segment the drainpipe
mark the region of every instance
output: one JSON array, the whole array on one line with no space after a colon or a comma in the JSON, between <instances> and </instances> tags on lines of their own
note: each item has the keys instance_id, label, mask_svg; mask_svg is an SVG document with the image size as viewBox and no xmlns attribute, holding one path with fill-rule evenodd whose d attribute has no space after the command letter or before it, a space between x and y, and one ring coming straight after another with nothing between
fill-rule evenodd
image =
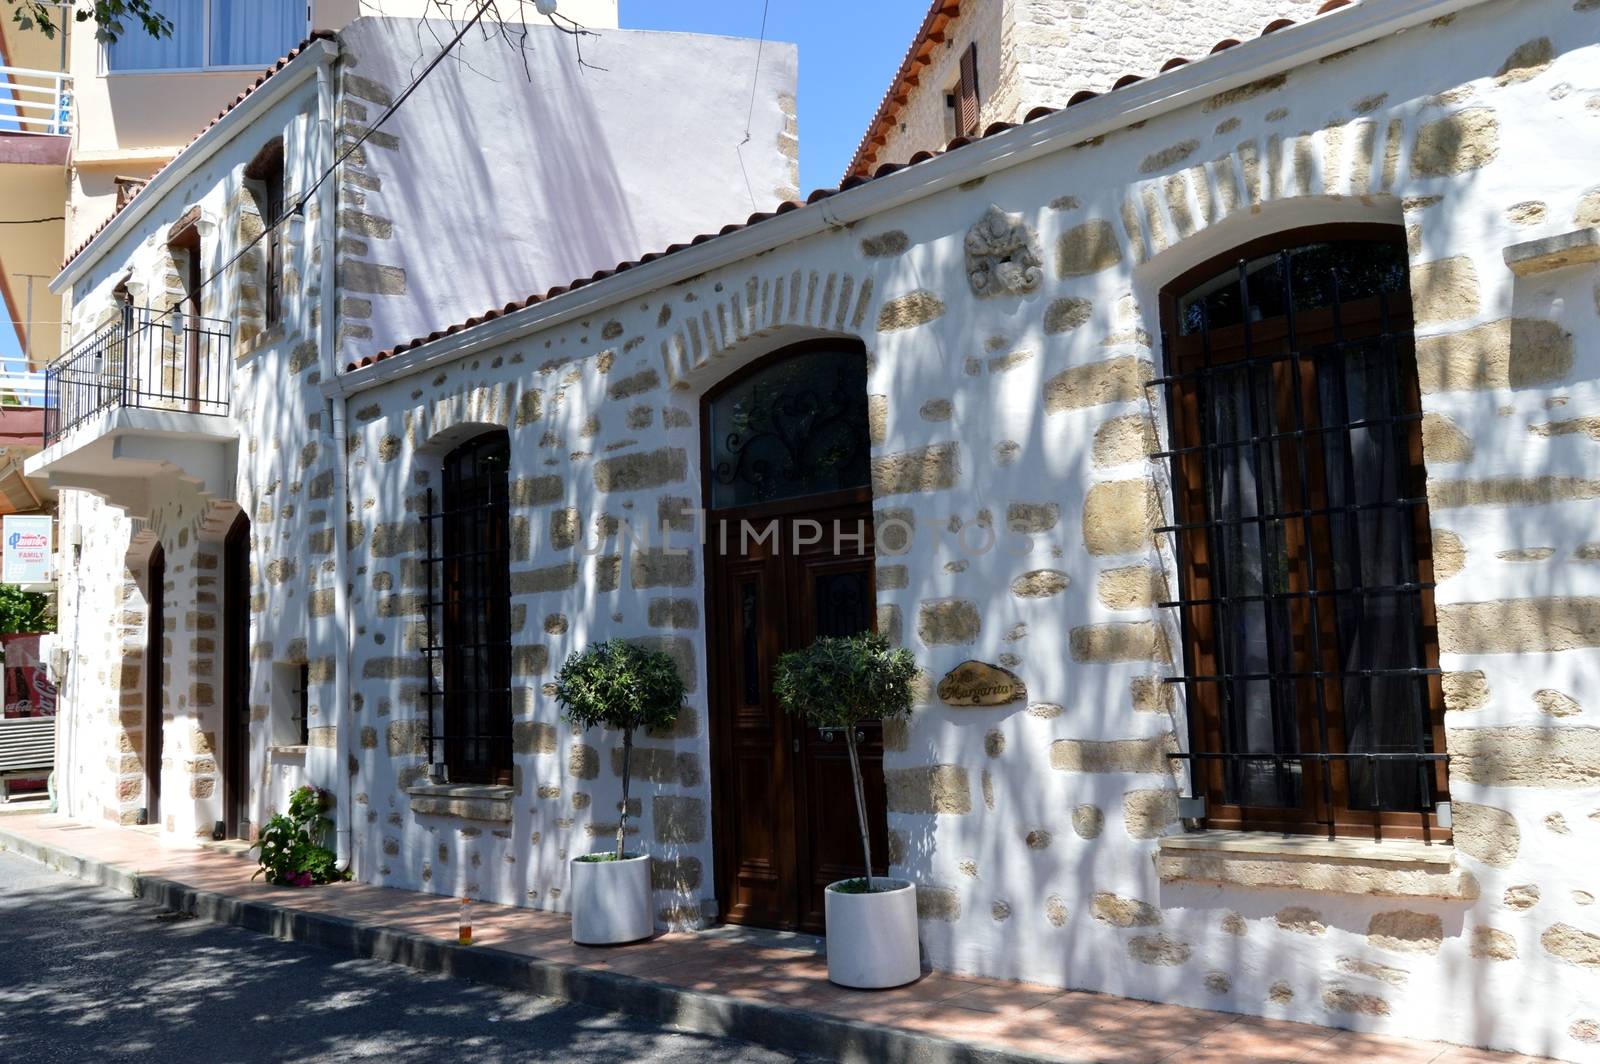
<instances>
[{"instance_id":1,"label":"drainpipe","mask_svg":"<svg viewBox=\"0 0 1600 1064\"><path fill-rule=\"evenodd\" d=\"M353 872L354 774L350 769L355 759L351 680L354 654L354 627L349 616L348 511L348 470L346 450L346 399L337 393L327 400L335 456L332 514L334 525L334 628L342 638L341 656L335 672L336 776L336 854L342 868ZM334 176L319 188L318 215L321 254L319 292L319 348L322 380L335 380L338 371L336 348L339 305L335 274L338 175ZM325 153L321 167L330 164L338 152L334 137L337 90L331 58L317 69L318 99L317 141Z\"/></svg>"}]
</instances>

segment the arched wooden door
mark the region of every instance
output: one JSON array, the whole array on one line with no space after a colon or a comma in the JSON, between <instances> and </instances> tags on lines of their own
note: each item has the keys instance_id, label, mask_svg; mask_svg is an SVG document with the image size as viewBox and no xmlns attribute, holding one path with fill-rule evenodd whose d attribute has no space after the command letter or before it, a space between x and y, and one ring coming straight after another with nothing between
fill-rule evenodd
<instances>
[{"instance_id":1,"label":"arched wooden door","mask_svg":"<svg viewBox=\"0 0 1600 1064\"><path fill-rule=\"evenodd\" d=\"M823 889L829 882L860 874L861 851L844 734L812 728L786 714L772 693L772 671L779 655L824 635L843 635L872 628L876 611L864 352L857 346L828 342L787 349L740 373L707 398L703 408L707 529L706 563L716 876L720 911L729 922L823 932ZM874 721L861 727L861 748L876 866L885 873L886 829L881 726Z\"/></svg>"}]
</instances>

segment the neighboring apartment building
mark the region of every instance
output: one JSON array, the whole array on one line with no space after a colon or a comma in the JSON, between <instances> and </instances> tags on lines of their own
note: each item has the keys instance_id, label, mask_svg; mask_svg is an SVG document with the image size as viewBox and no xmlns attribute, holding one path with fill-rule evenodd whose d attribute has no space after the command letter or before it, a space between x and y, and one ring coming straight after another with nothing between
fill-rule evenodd
<instances>
[{"instance_id":1,"label":"neighboring apartment building","mask_svg":"<svg viewBox=\"0 0 1600 1064\"><path fill-rule=\"evenodd\" d=\"M451 249L454 224L390 206L434 186L395 165L426 128L401 127L338 183L340 197L291 231L284 290L300 294L282 338L229 349L233 419L206 430L187 391L135 436L118 404L29 465L140 514L70 492L61 636L76 647L62 696L66 799L74 816L123 822L159 803L169 838L253 823L301 779L336 792L340 853L362 881L562 910L568 859L612 835L621 781L614 737L567 727L547 686L566 655L612 635L673 653L690 688L685 719L635 749L640 841L654 857L661 926L730 922L821 931L821 885L851 869L856 847L837 734L796 726L773 701L773 657L820 634L875 628L913 651L928 680L910 721L862 729L881 871L917 883L923 956L930 966L1233 1011L1600 1062L1600 743L1590 682L1600 664L1595 406L1600 400L1600 138L1575 134L1600 122L1600 8L1587 0L1376 0L1329 10L1181 65L1152 59L1096 95L904 166L890 164L726 227L695 221L662 249L508 298L492 273L455 285L385 241ZM236 109L232 148L197 160L67 269L79 333L112 322L127 266L165 302L181 298L188 203L200 200L200 234L249 232L255 146L335 112L310 86L317 69L338 69L343 102L380 103L356 80L383 66L359 22L339 45L317 41ZM215 290L223 335L250 332L258 300L246 278ZM484 298L395 342L411 311L477 284ZM177 381L196 348L167 346L155 377ZM758 142L772 145L786 117L772 85ZM537 199L546 182L480 201L508 211Z\"/></svg>"},{"instance_id":2,"label":"neighboring apartment building","mask_svg":"<svg viewBox=\"0 0 1600 1064\"><path fill-rule=\"evenodd\" d=\"M1093 0L933 0L846 170L846 176L867 174L883 163L906 163L915 153L940 151L953 138L975 136L994 123L1020 123L1033 108L1059 108L1087 94L1100 93L1161 70L1174 58L1195 58L1260 34L1262 27L1307 17L1318 9L1319 0L1248 0L1200 5L1176 5L1148 0L1110 3Z\"/></svg>"},{"instance_id":3,"label":"neighboring apartment building","mask_svg":"<svg viewBox=\"0 0 1600 1064\"><path fill-rule=\"evenodd\" d=\"M120 40L108 45L96 41L91 24L73 22L72 3L60 4L56 20L61 28L52 41L36 30L20 30L8 16L0 20L0 198L7 220L39 219L27 226L6 225L0 251L0 290L29 363L40 368L62 351L62 306L48 286L67 250L79 245L188 143L196 131L252 84L262 70L313 32L339 30L360 14L410 18L448 13L460 18L474 7L465 0L160 0L152 6L174 24L170 36L156 39L142 32L131 17ZM589 28L616 28L617 0L562 0L560 13Z\"/></svg>"}]
</instances>

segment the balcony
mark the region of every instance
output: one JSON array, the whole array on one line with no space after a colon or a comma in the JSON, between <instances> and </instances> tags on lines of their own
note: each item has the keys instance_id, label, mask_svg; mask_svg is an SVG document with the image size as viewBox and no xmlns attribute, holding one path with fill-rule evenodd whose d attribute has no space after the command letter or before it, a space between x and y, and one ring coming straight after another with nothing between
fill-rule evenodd
<instances>
[{"instance_id":1,"label":"balcony","mask_svg":"<svg viewBox=\"0 0 1600 1064\"><path fill-rule=\"evenodd\" d=\"M29 476L47 477L50 487L90 491L137 516L148 516L150 482L172 475L195 485L204 495L231 496L236 460L237 428L229 415L232 365L232 328L229 322L146 308L128 308L123 317L72 348L45 370L43 389L43 450L26 463Z\"/></svg>"},{"instance_id":2,"label":"balcony","mask_svg":"<svg viewBox=\"0 0 1600 1064\"><path fill-rule=\"evenodd\" d=\"M64 72L0 66L0 132L47 137L70 137L73 125L72 77Z\"/></svg>"}]
</instances>

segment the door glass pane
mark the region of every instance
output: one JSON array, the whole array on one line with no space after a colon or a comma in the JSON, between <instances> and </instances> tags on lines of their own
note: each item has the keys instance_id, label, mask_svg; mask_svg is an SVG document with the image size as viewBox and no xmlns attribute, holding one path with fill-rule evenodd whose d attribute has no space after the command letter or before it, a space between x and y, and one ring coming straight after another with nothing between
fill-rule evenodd
<instances>
[{"instance_id":1,"label":"door glass pane","mask_svg":"<svg viewBox=\"0 0 1600 1064\"><path fill-rule=\"evenodd\" d=\"M716 508L771 501L867 485L869 473L870 447L866 402L866 363L861 351L823 349L804 352L765 367L735 384L715 399L710 408L712 506Z\"/></svg>"},{"instance_id":2,"label":"door glass pane","mask_svg":"<svg viewBox=\"0 0 1600 1064\"><path fill-rule=\"evenodd\" d=\"M213 66L266 66L286 54L304 39L306 30L305 5L303 0L211 0L210 40L211 48L209 63Z\"/></svg>"},{"instance_id":3,"label":"door glass pane","mask_svg":"<svg viewBox=\"0 0 1600 1064\"><path fill-rule=\"evenodd\" d=\"M869 573L863 570L857 569L839 572L816 574L813 585L816 636L846 636L869 630L871 626L870 608L874 605Z\"/></svg>"},{"instance_id":4,"label":"door glass pane","mask_svg":"<svg viewBox=\"0 0 1600 1064\"><path fill-rule=\"evenodd\" d=\"M1378 339L1350 345L1342 354L1320 360L1318 388L1324 422L1349 426L1326 446L1335 586L1349 592L1336 599L1340 669L1346 673L1342 700L1349 753L1410 753L1433 748L1423 678L1408 671L1425 667L1415 592L1405 588L1416 579L1413 507L1396 503L1413 490L1404 426L1390 420L1405 413L1395 357ZM1431 805L1429 774L1404 761L1354 761L1348 767L1351 807L1389 810L1418 810Z\"/></svg>"}]
</instances>

